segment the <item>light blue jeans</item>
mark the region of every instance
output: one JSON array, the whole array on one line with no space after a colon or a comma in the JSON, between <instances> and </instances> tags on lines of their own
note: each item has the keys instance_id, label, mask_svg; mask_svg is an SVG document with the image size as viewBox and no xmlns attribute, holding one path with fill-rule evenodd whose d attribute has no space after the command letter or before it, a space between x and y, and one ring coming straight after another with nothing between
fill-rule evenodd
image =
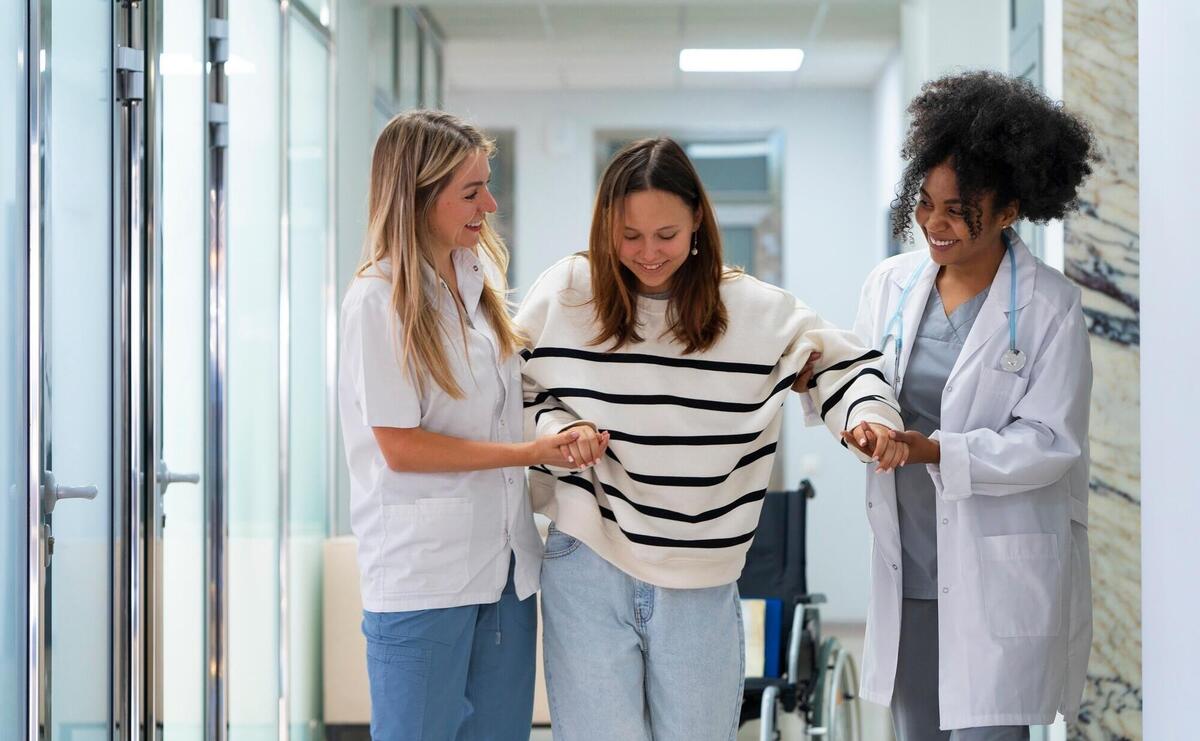
<instances>
[{"instance_id":1,"label":"light blue jeans","mask_svg":"<svg viewBox=\"0 0 1200 741\"><path fill-rule=\"evenodd\" d=\"M742 698L744 671L744 642L740 603L736 583L705 589L666 589L638 581L596 555L582 542L552 527L548 538L542 572L543 645L548 696L555 741L729 741L736 738Z\"/></svg>"},{"instance_id":2,"label":"light blue jeans","mask_svg":"<svg viewBox=\"0 0 1200 741\"><path fill-rule=\"evenodd\" d=\"M498 603L450 608L383 613L364 611L362 628L367 640L367 666L372 706L371 737L375 741L528 741L531 725L536 659L536 600L532 596L521 602L514 591L511 564L509 580Z\"/></svg>"}]
</instances>

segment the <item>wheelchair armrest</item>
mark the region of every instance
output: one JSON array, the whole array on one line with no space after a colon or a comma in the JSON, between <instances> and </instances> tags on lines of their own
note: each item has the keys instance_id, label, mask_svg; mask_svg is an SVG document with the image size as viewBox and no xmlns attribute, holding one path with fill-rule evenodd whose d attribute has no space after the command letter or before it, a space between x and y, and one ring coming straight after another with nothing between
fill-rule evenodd
<instances>
[{"instance_id":1,"label":"wheelchair armrest","mask_svg":"<svg viewBox=\"0 0 1200 741\"><path fill-rule=\"evenodd\" d=\"M798 604L808 605L823 604L827 602L827 599L825 595L820 593L812 593L797 596L795 602Z\"/></svg>"}]
</instances>

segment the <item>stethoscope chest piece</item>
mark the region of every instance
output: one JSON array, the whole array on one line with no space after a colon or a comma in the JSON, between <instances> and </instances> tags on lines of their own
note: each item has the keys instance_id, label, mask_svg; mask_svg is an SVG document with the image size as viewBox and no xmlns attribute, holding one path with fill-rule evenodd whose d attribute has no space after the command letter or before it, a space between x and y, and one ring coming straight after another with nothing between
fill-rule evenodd
<instances>
[{"instance_id":1,"label":"stethoscope chest piece","mask_svg":"<svg viewBox=\"0 0 1200 741\"><path fill-rule=\"evenodd\" d=\"M1026 357L1024 353L1018 349L1011 348L1002 354L1001 363L1001 367L1006 371L1012 373L1018 372L1024 368L1026 364Z\"/></svg>"}]
</instances>

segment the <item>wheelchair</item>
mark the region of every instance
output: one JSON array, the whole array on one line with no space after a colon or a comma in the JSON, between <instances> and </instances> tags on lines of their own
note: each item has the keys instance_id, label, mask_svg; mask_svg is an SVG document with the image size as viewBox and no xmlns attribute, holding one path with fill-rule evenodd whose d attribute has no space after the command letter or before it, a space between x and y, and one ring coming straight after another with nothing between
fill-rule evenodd
<instances>
[{"instance_id":1,"label":"wheelchair","mask_svg":"<svg viewBox=\"0 0 1200 741\"><path fill-rule=\"evenodd\" d=\"M778 635L780 677L746 677L739 725L756 718L761 722L760 741L779 741L779 712L798 714L804 721L805 737L839 741L860 741L862 730L861 711L856 664L852 656L835 637L822 637L819 606L826 602L825 595L808 593L806 575L806 501L816 495L811 483L805 478L795 491L767 492L759 524L738 586L742 598L778 600L782 606Z\"/></svg>"}]
</instances>

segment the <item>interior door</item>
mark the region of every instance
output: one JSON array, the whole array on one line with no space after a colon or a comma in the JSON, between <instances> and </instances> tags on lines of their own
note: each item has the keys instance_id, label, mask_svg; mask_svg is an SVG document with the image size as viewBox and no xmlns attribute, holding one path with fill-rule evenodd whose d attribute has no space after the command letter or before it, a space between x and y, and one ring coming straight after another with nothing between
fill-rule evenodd
<instances>
[{"instance_id":1,"label":"interior door","mask_svg":"<svg viewBox=\"0 0 1200 741\"><path fill-rule=\"evenodd\" d=\"M51 0L42 3L38 26L41 50L39 82L42 222L30 226L40 230L40 420L41 538L41 610L40 723L43 739L110 739L114 725L114 513L118 426L114 393L120 339L114 331L118 320L114 307L114 213L116 184L113 153L115 113L114 62L114 11L112 3Z\"/></svg>"},{"instance_id":2,"label":"interior door","mask_svg":"<svg viewBox=\"0 0 1200 741\"><path fill-rule=\"evenodd\" d=\"M206 131L205 88L206 33L204 0L173 0L161 4L151 24L160 53L154 141L156 170L154 183L156 223L150 294L152 309L151 365L153 374L155 505L148 558L153 629L153 722L162 741L202 741L205 732L206 520L204 468L206 339L205 142Z\"/></svg>"}]
</instances>

